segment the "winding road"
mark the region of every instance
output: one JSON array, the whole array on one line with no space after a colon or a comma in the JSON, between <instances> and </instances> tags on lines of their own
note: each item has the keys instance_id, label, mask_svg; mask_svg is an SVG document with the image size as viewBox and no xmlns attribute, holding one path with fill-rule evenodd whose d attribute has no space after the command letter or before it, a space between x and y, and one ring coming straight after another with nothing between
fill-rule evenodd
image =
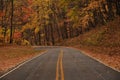
<instances>
[{"instance_id":1,"label":"winding road","mask_svg":"<svg viewBox=\"0 0 120 80\"><path fill-rule=\"evenodd\" d=\"M1 75L0 80L120 80L120 72L118 72L112 69L85 55L78 50L70 48L60 47L37 47L34 49L39 50L48 50L45 53L41 54L38 56L21 64L12 70L8 72L2 76Z\"/></svg>"}]
</instances>

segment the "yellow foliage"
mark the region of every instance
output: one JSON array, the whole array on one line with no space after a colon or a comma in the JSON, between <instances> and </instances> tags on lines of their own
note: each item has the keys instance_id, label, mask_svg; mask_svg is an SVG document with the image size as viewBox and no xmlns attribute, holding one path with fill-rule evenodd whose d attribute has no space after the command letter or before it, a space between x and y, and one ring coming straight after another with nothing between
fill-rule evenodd
<instances>
[{"instance_id":1,"label":"yellow foliage","mask_svg":"<svg viewBox=\"0 0 120 80\"><path fill-rule=\"evenodd\" d=\"M28 23L22 27L22 32L25 30L29 29L33 29L35 27Z\"/></svg>"},{"instance_id":2,"label":"yellow foliage","mask_svg":"<svg viewBox=\"0 0 120 80\"><path fill-rule=\"evenodd\" d=\"M40 30L39 26L38 28L37 26L35 29L35 34L37 34Z\"/></svg>"},{"instance_id":3,"label":"yellow foliage","mask_svg":"<svg viewBox=\"0 0 120 80\"><path fill-rule=\"evenodd\" d=\"M1 34L3 30L0 26L0 34Z\"/></svg>"},{"instance_id":4,"label":"yellow foliage","mask_svg":"<svg viewBox=\"0 0 120 80\"><path fill-rule=\"evenodd\" d=\"M41 37L44 37L45 36L44 32L42 35L41 33Z\"/></svg>"},{"instance_id":5,"label":"yellow foliage","mask_svg":"<svg viewBox=\"0 0 120 80\"><path fill-rule=\"evenodd\" d=\"M24 39L22 42L22 45L30 45L30 42Z\"/></svg>"}]
</instances>

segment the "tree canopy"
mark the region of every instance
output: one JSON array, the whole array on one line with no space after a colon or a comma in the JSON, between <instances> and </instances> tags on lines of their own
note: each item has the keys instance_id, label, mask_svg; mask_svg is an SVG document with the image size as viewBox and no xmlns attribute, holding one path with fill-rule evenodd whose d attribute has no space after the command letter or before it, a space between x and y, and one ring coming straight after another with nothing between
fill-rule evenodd
<instances>
[{"instance_id":1,"label":"tree canopy","mask_svg":"<svg viewBox=\"0 0 120 80\"><path fill-rule=\"evenodd\" d=\"M0 0L0 43L12 43L22 45L53 45L57 42L70 38L72 38L78 36L83 33L90 30L90 29L94 28L98 25L104 25L111 20L113 20L116 16L120 16L120 1L118 0Z\"/></svg>"}]
</instances>

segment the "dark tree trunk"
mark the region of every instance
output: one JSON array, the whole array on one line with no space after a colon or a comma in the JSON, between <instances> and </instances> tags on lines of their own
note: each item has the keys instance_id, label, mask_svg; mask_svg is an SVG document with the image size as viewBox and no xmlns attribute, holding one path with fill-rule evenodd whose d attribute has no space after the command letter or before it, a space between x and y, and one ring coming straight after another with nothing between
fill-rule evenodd
<instances>
[{"instance_id":1,"label":"dark tree trunk","mask_svg":"<svg viewBox=\"0 0 120 80\"><path fill-rule=\"evenodd\" d=\"M112 0L107 0L108 12L108 20L112 20L114 17L113 9L112 6L112 2L113 4Z\"/></svg>"},{"instance_id":2,"label":"dark tree trunk","mask_svg":"<svg viewBox=\"0 0 120 80\"><path fill-rule=\"evenodd\" d=\"M38 35L38 41L39 43L37 44L41 45L41 32L39 30Z\"/></svg>"},{"instance_id":3,"label":"dark tree trunk","mask_svg":"<svg viewBox=\"0 0 120 80\"><path fill-rule=\"evenodd\" d=\"M54 37L53 26L52 24L51 26L51 33L52 45L56 44L55 43L54 40L55 42Z\"/></svg>"},{"instance_id":4,"label":"dark tree trunk","mask_svg":"<svg viewBox=\"0 0 120 80\"><path fill-rule=\"evenodd\" d=\"M116 0L116 10L117 8L116 13L116 14L120 16L120 0Z\"/></svg>"},{"instance_id":5,"label":"dark tree trunk","mask_svg":"<svg viewBox=\"0 0 120 80\"><path fill-rule=\"evenodd\" d=\"M13 30L13 9L14 11L13 6L14 8L13 2L15 1L11 0L11 19L10 32L10 42L8 43L12 44L13 42L13 32L12 34Z\"/></svg>"}]
</instances>

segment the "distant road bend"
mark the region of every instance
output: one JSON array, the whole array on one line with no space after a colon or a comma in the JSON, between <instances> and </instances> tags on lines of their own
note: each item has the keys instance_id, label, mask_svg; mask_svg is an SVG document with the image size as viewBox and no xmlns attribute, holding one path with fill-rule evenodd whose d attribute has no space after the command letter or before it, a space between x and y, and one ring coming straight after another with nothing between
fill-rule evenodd
<instances>
[{"instance_id":1,"label":"distant road bend","mask_svg":"<svg viewBox=\"0 0 120 80\"><path fill-rule=\"evenodd\" d=\"M91 58L83 54L78 50L72 49L73 48L57 47L35 47L35 49L45 49L48 51L33 59L28 61L24 64L19 66L0 77L0 80L120 80L120 72L118 72L106 66Z\"/></svg>"}]
</instances>

